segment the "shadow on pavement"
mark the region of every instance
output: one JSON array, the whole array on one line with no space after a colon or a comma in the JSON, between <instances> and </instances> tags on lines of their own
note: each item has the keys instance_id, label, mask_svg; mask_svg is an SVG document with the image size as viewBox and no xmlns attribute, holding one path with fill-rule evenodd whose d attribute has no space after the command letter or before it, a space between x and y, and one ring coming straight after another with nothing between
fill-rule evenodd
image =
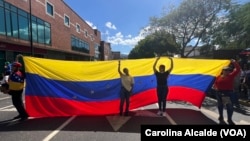
<instances>
[{"instance_id":1,"label":"shadow on pavement","mask_svg":"<svg viewBox=\"0 0 250 141\"><path fill-rule=\"evenodd\" d=\"M247 103L246 105L244 101L244 103L241 101L239 101L239 105L235 106L234 107L234 112L237 112L242 114L245 115L249 116L250 114L249 108L246 107L248 107ZM212 108L216 108L217 111L217 102L215 98L208 96L204 99L204 100L202 104L202 107L206 107L208 109Z\"/></svg>"},{"instance_id":2,"label":"shadow on pavement","mask_svg":"<svg viewBox=\"0 0 250 141\"><path fill-rule=\"evenodd\" d=\"M234 106L234 111L240 113L244 115L250 116L250 111L245 107L241 105L239 106Z\"/></svg>"},{"instance_id":3,"label":"shadow on pavement","mask_svg":"<svg viewBox=\"0 0 250 141\"><path fill-rule=\"evenodd\" d=\"M62 131L92 131L115 132L120 132L137 133L141 133L140 129L141 125L177 125L175 126L182 125L217 125L217 123L207 117L199 111L188 109L167 109L168 117L164 117L156 115L157 109L152 109L148 110L142 110L130 112L129 116L125 117L116 115L98 116L77 116L62 129ZM25 121L13 121L9 120L4 121L0 121L0 131L42 131L47 130L51 131L55 130L71 117L56 117L54 118L37 118L29 119Z\"/></svg>"}]
</instances>

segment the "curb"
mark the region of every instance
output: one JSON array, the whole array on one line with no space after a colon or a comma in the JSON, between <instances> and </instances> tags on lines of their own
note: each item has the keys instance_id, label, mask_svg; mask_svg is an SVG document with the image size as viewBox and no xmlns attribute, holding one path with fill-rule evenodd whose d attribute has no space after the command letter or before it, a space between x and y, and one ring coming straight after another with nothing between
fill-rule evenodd
<instances>
[{"instance_id":1,"label":"curb","mask_svg":"<svg viewBox=\"0 0 250 141\"><path fill-rule=\"evenodd\" d=\"M248 100L239 99L239 103L242 105L250 107L250 101Z\"/></svg>"},{"instance_id":2,"label":"curb","mask_svg":"<svg viewBox=\"0 0 250 141\"><path fill-rule=\"evenodd\" d=\"M250 100L244 99L238 99L238 100L240 104L245 106L250 107ZM208 96L207 97L216 101L216 99L214 97Z\"/></svg>"}]
</instances>

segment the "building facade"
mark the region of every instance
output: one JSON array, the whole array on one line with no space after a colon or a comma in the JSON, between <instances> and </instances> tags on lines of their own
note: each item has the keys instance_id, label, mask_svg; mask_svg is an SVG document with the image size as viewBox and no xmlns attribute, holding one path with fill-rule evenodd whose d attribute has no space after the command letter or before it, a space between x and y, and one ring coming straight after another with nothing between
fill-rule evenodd
<instances>
[{"instance_id":1,"label":"building facade","mask_svg":"<svg viewBox=\"0 0 250 141\"><path fill-rule=\"evenodd\" d=\"M0 61L2 66L5 61L13 61L18 53L19 54L27 55L44 58L68 60L99 60L101 39L100 31L91 27L62 0L0 0Z\"/></svg>"},{"instance_id":2,"label":"building facade","mask_svg":"<svg viewBox=\"0 0 250 141\"><path fill-rule=\"evenodd\" d=\"M112 57L112 53L110 43L103 41L101 41L100 48L100 60L112 60L113 58Z\"/></svg>"},{"instance_id":3,"label":"building facade","mask_svg":"<svg viewBox=\"0 0 250 141\"><path fill-rule=\"evenodd\" d=\"M118 51L112 51L112 58L113 60L117 60L121 59L121 53Z\"/></svg>"}]
</instances>

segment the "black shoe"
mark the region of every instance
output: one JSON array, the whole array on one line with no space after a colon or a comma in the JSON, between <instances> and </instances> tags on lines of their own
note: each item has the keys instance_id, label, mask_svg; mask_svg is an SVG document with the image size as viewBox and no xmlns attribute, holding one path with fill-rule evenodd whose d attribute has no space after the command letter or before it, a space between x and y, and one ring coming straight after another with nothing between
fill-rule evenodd
<instances>
[{"instance_id":1,"label":"black shoe","mask_svg":"<svg viewBox=\"0 0 250 141\"><path fill-rule=\"evenodd\" d=\"M223 120L219 120L219 124L222 125L227 125L227 123Z\"/></svg>"},{"instance_id":2,"label":"black shoe","mask_svg":"<svg viewBox=\"0 0 250 141\"><path fill-rule=\"evenodd\" d=\"M235 125L235 124L232 120L228 120L228 124L231 125Z\"/></svg>"},{"instance_id":3,"label":"black shoe","mask_svg":"<svg viewBox=\"0 0 250 141\"><path fill-rule=\"evenodd\" d=\"M128 111L127 113L126 111L124 116L129 116Z\"/></svg>"},{"instance_id":4,"label":"black shoe","mask_svg":"<svg viewBox=\"0 0 250 141\"><path fill-rule=\"evenodd\" d=\"M28 119L28 116L23 116L25 117L20 117L22 118L18 121L24 121Z\"/></svg>"},{"instance_id":5,"label":"black shoe","mask_svg":"<svg viewBox=\"0 0 250 141\"><path fill-rule=\"evenodd\" d=\"M224 119L221 115L218 119L220 121L224 121Z\"/></svg>"},{"instance_id":6,"label":"black shoe","mask_svg":"<svg viewBox=\"0 0 250 141\"><path fill-rule=\"evenodd\" d=\"M222 125L226 125L226 122L225 122L223 117L219 117L218 120L219 120L219 124Z\"/></svg>"},{"instance_id":7,"label":"black shoe","mask_svg":"<svg viewBox=\"0 0 250 141\"><path fill-rule=\"evenodd\" d=\"M22 117L19 115L13 118L14 119L20 119Z\"/></svg>"}]
</instances>

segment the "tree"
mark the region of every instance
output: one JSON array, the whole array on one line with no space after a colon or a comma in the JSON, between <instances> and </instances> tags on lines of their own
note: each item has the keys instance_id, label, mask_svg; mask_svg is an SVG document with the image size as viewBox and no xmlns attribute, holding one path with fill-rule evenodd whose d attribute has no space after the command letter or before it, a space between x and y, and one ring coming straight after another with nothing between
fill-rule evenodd
<instances>
[{"instance_id":1,"label":"tree","mask_svg":"<svg viewBox=\"0 0 250 141\"><path fill-rule=\"evenodd\" d=\"M134 47L136 48L133 48L128 56L128 58L133 59L144 58L148 58L155 57L155 54L160 55L165 55L169 56L170 54L168 53L173 53L177 52L178 48L178 46L175 41L176 41L175 37L164 30L158 30L160 31L156 31L153 33L148 35L142 40L137 43L139 44Z\"/></svg>"},{"instance_id":2,"label":"tree","mask_svg":"<svg viewBox=\"0 0 250 141\"><path fill-rule=\"evenodd\" d=\"M238 49L242 49L250 47L250 3L247 3L243 5L234 5L229 12L229 13L226 18L228 20L222 24L215 29L216 32L214 33L212 37L213 39L213 44L217 44L220 45L221 48Z\"/></svg>"},{"instance_id":3,"label":"tree","mask_svg":"<svg viewBox=\"0 0 250 141\"><path fill-rule=\"evenodd\" d=\"M180 53L181 57L187 57L198 45L202 43L202 40L208 39L205 37L209 30L213 25L213 24L216 20L217 14L224 10L225 11L227 11L230 6L231 0L183 0L179 7L175 8L168 13L159 18L155 17L151 18L151 23L150 23L153 29L163 29L169 32L174 35L175 35L177 44L180 44ZM188 45L193 44L194 43L193 47L194 48L185 54L185 50Z\"/></svg>"}]
</instances>

